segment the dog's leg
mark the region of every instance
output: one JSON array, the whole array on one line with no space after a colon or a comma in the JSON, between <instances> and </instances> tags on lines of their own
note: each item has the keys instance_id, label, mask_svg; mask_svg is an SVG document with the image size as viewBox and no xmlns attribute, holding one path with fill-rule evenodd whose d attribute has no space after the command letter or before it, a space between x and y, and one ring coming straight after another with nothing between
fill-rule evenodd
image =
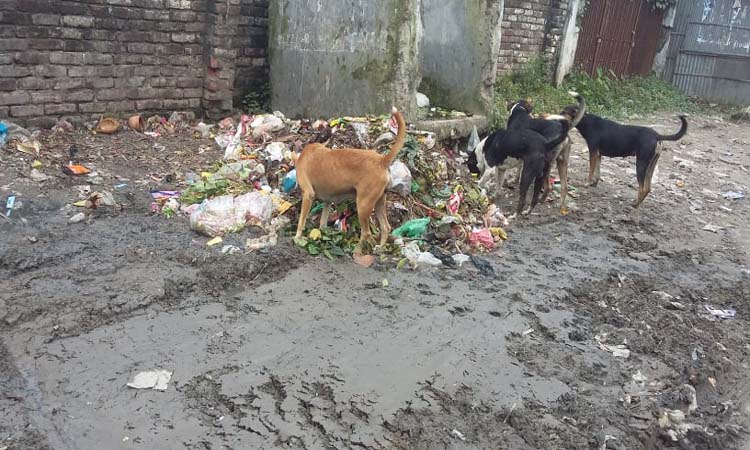
<instances>
[{"instance_id":1,"label":"dog's leg","mask_svg":"<svg viewBox=\"0 0 750 450\"><path fill-rule=\"evenodd\" d=\"M360 194L358 191L356 200L357 204L357 212L361 230L359 246L359 251L364 252L363 243L372 244L372 239L370 227L370 219L372 215L374 207L379 197L384 196L383 192L380 192L378 197L373 197L372 192L368 192L365 194Z\"/></svg>"},{"instance_id":2,"label":"dog's leg","mask_svg":"<svg viewBox=\"0 0 750 450\"><path fill-rule=\"evenodd\" d=\"M561 183L561 195L560 212L563 214L567 214L566 199L568 192L568 165L571 149L571 142L569 139L563 146L560 154L557 159L557 165L558 173Z\"/></svg>"},{"instance_id":3,"label":"dog's leg","mask_svg":"<svg viewBox=\"0 0 750 450\"><path fill-rule=\"evenodd\" d=\"M535 178L534 170L531 164L524 163L521 178L519 186L519 197L518 204L516 210L516 214L522 215L525 208L527 194L530 187Z\"/></svg>"},{"instance_id":4,"label":"dog's leg","mask_svg":"<svg viewBox=\"0 0 750 450\"><path fill-rule=\"evenodd\" d=\"M302 202L298 224L297 230L295 238L300 238L304 230L306 221L313 202L315 198L314 192L307 192L303 191L302 196Z\"/></svg>"},{"instance_id":5,"label":"dog's leg","mask_svg":"<svg viewBox=\"0 0 750 450\"><path fill-rule=\"evenodd\" d=\"M552 165L551 163L547 164L544 171L543 188L542 196L540 200L543 204L552 190L552 183L550 179L552 169Z\"/></svg>"},{"instance_id":6,"label":"dog's leg","mask_svg":"<svg viewBox=\"0 0 750 450\"><path fill-rule=\"evenodd\" d=\"M544 178L538 176L534 181L534 186L533 190L532 199L529 209L524 213L528 216L534 208L539 202L540 195L544 187Z\"/></svg>"},{"instance_id":7,"label":"dog's leg","mask_svg":"<svg viewBox=\"0 0 750 450\"><path fill-rule=\"evenodd\" d=\"M642 202L651 191L651 181L657 162L659 158L661 149L659 143L657 143L656 148L650 152L650 159L648 156L637 158L636 167L637 176L639 187L638 196L634 206L637 209Z\"/></svg>"},{"instance_id":8,"label":"dog's leg","mask_svg":"<svg viewBox=\"0 0 750 450\"><path fill-rule=\"evenodd\" d=\"M496 174L496 181L495 204L499 206L501 199L501 193L506 173L506 169L502 168L499 166L495 168Z\"/></svg>"},{"instance_id":9,"label":"dog's leg","mask_svg":"<svg viewBox=\"0 0 750 450\"><path fill-rule=\"evenodd\" d=\"M599 181L600 174L600 170L601 154L596 150L592 151L589 147L589 173L588 186L592 187L596 187Z\"/></svg>"},{"instance_id":10,"label":"dog's leg","mask_svg":"<svg viewBox=\"0 0 750 450\"><path fill-rule=\"evenodd\" d=\"M330 214L331 208L331 204L329 203L325 203L323 209L321 213L320 223L319 227L321 230L328 227L328 221Z\"/></svg>"},{"instance_id":11,"label":"dog's leg","mask_svg":"<svg viewBox=\"0 0 750 450\"><path fill-rule=\"evenodd\" d=\"M380 231L380 245L382 246L386 244L391 231L391 228L387 218L386 199L385 193L375 204L375 213L376 219L378 223Z\"/></svg>"}]
</instances>

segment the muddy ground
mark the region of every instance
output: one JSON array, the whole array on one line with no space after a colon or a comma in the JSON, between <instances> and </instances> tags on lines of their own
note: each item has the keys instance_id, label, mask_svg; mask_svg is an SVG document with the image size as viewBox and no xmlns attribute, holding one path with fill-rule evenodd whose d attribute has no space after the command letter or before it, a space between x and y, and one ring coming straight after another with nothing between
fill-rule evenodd
<instances>
[{"instance_id":1,"label":"muddy ground","mask_svg":"<svg viewBox=\"0 0 750 450\"><path fill-rule=\"evenodd\" d=\"M634 160L604 160L598 188L583 188L587 167L585 149L577 133L571 169L572 184L578 188L568 217L558 214L555 200L537 209L531 217L513 221L509 240L490 257L497 274L485 278L475 268L405 270L383 265L366 270L346 260L313 259L285 238L269 253L226 255L189 230L187 221L150 214L148 188L170 188L181 172L200 169L221 155L209 142L182 136L152 140L124 132L114 137L79 134L46 137L42 158L51 180L40 184L28 178L32 158L9 150L0 151L1 199L14 191L19 208L0 222L0 449L358 449L750 449L750 236L748 199L727 200L722 192L750 190L750 126L708 117L692 117L689 134L680 142L666 144L652 194L638 212L629 207L636 193ZM99 188L128 183L114 193L123 210L99 210L85 223L68 224L80 181L58 173L71 141L80 146L79 159L97 168ZM175 371L166 392L125 387L137 372L155 368ZM666 134L678 128L674 117L664 116L641 121ZM736 318L716 321L704 307L736 308ZM599 343L628 348L630 358L616 357ZM664 422L665 413L680 422L675 409L686 413L682 424ZM506 208L511 209L515 192L508 192ZM245 234L227 240L241 245Z\"/></svg>"}]
</instances>

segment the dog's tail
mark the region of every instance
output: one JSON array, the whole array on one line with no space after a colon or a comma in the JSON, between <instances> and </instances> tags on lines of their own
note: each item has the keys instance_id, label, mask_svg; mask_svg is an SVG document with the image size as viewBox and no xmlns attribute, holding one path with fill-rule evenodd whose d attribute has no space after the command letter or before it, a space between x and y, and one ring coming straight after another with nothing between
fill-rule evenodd
<instances>
[{"instance_id":1,"label":"dog's tail","mask_svg":"<svg viewBox=\"0 0 750 450\"><path fill-rule=\"evenodd\" d=\"M383 155L383 164L385 167L389 167L397 157L405 142L406 130L406 124L402 114L394 107L392 111L394 117L395 117L398 127L397 136L388 153Z\"/></svg>"},{"instance_id":2,"label":"dog's tail","mask_svg":"<svg viewBox=\"0 0 750 450\"><path fill-rule=\"evenodd\" d=\"M565 121L561 121L563 129L562 133L558 137L548 141L546 141L545 145L548 152L553 149L558 145L567 139L569 131L571 127L571 122Z\"/></svg>"},{"instance_id":3,"label":"dog's tail","mask_svg":"<svg viewBox=\"0 0 750 450\"><path fill-rule=\"evenodd\" d=\"M572 91L567 92L578 101L578 108L577 112L575 116L572 120L570 126L575 128L585 115L586 109L585 99L579 93Z\"/></svg>"},{"instance_id":4,"label":"dog's tail","mask_svg":"<svg viewBox=\"0 0 750 450\"><path fill-rule=\"evenodd\" d=\"M665 136L657 133L657 139L660 141L666 140L671 141L676 141L682 138L687 133L688 125L687 118L686 120L687 115L683 114L679 116L682 123L680 130L676 134L670 135Z\"/></svg>"}]
</instances>

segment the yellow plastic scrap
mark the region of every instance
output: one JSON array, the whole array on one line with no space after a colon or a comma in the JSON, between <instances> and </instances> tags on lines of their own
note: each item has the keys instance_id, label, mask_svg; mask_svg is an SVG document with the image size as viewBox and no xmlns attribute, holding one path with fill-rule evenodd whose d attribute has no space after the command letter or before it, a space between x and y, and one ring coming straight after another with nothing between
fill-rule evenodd
<instances>
[{"instance_id":1,"label":"yellow plastic scrap","mask_svg":"<svg viewBox=\"0 0 750 450\"><path fill-rule=\"evenodd\" d=\"M42 162L38 160L34 160L32 164L32 168L39 168L43 166Z\"/></svg>"},{"instance_id":2,"label":"yellow plastic scrap","mask_svg":"<svg viewBox=\"0 0 750 450\"><path fill-rule=\"evenodd\" d=\"M86 205L86 201L84 200L80 200L82 201L78 201L74 203L73 202L73 206L80 207L85 207Z\"/></svg>"},{"instance_id":3,"label":"yellow plastic scrap","mask_svg":"<svg viewBox=\"0 0 750 450\"><path fill-rule=\"evenodd\" d=\"M503 228L499 227L491 227L490 230L491 234L495 237L498 237L503 240L507 240L508 238L506 231Z\"/></svg>"},{"instance_id":4,"label":"yellow plastic scrap","mask_svg":"<svg viewBox=\"0 0 750 450\"><path fill-rule=\"evenodd\" d=\"M212 176L213 174L214 173L204 171L200 173L201 179L202 177L205 181L206 180Z\"/></svg>"},{"instance_id":5,"label":"yellow plastic scrap","mask_svg":"<svg viewBox=\"0 0 750 450\"><path fill-rule=\"evenodd\" d=\"M223 242L223 238L219 236L217 236L210 240L205 244L208 246L213 246L222 242Z\"/></svg>"},{"instance_id":6,"label":"yellow plastic scrap","mask_svg":"<svg viewBox=\"0 0 750 450\"><path fill-rule=\"evenodd\" d=\"M322 232L317 228L310 230L308 237L312 240L315 241L319 240L322 236Z\"/></svg>"}]
</instances>

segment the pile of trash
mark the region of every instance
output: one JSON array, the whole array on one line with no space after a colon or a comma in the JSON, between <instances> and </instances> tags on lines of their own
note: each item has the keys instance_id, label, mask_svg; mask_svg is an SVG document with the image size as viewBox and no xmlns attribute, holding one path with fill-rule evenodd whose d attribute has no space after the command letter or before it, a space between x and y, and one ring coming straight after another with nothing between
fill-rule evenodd
<instances>
[{"instance_id":1,"label":"pile of trash","mask_svg":"<svg viewBox=\"0 0 750 450\"><path fill-rule=\"evenodd\" d=\"M104 116L87 127L92 134L114 134L126 130L139 132L157 141L162 136L188 133L199 139L211 139L223 152L223 158L199 173L188 172L180 175L176 181L185 188L178 190L151 190L151 212L168 217L182 217L189 221L191 229L210 238L214 244L227 235L253 226L265 232L262 238L249 238L244 250L255 251L276 245L279 234L293 234L298 212L299 196L292 156L310 142L322 142L331 148L371 148L383 150L391 144L397 133L397 125L390 116L342 117L326 120L290 120L281 113L228 117L216 123L197 122L190 113L174 112L169 117L132 115L127 121ZM475 131L467 145L441 146L433 133L409 129L404 148L390 168L392 182L387 196L389 217L395 239L377 252L383 258L394 257L401 265L424 266L458 266L472 259L468 256L491 251L507 239L508 221L477 186L466 166L467 155L479 141ZM357 246L360 228L354 200L335 205L330 217L329 227L322 230L311 226L318 223L323 204L318 202L311 211L306 236L295 243L312 255L322 255L332 258L353 254ZM81 194L75 206L84 207L84 211L103 206L116 206L109 191ZM91 175L86 167L74 164L75 152L71 150L70 164L62 170L70 175ZM17 143L24 152L38 154L38 141L24 135ZM73 126L62 120L54 131L71 131ZM85 220L86 214L77 214L72 222ZM40 181L45 174L32 173Z\"/></svg>"},{"instance_id":2,"label":"pile of trash","mask_svg":"<svg viewBox=\"0 0 750 450\"><path fill-rule=\"evenodd\" d=\"M248 240L245 250L252 251L276 245L279 233L296 231L288 225L295 222L299 198L292 156L310 142L325 142L329 147L384 148L392 142L397 131L395 123L387 116L354 118L345 117L328 120L289 120L280 112L269 114L224 119L215 124L199 123L191 128L196 135L211 139L224 150L223 159L202 173L185 173L186 188L181 191L152 191L152 211L169 217L182 216L189 218L191 229L214 239L252 226L265 230L264 238ZM508 221L476 185L465 166L467 154L479 141L475 133L465 151L439 146L433 133L409 130L405 147L390 168L392 182L389 188L388 211L395 241L379 251L380 255L396 257L401 265L424 266L458 266L471 259L469 255L491 251L505 240ZM303 239L295 241L311 255L324 255L330 258L352 254L356 246L361 225L357 219L355 201L337 204L331 215L328 229L310 228ZM323 204L318 202L311 211L308 225L316 224Z\"/></svg>"}]
</instances>

